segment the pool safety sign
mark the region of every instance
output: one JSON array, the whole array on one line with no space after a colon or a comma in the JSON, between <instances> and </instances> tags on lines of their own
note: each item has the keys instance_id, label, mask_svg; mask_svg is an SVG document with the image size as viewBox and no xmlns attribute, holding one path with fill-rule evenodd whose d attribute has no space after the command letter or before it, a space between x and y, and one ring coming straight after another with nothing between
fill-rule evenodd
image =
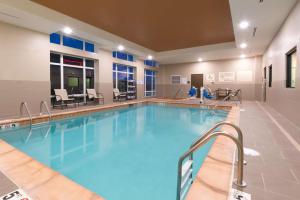
<instances>
[{"instance_id":1,"label":"pool safety sign","mask_svg":"<svg viewBox=\"0 0 300 200\"><path fill-rule=\"evenodd\" d=\"M246 193L235 189L232 189L231 192L230 196L230 200L251 200L251 194Z\"/></svg>"},{"instance_id":2,"label":"pool safety sign","mask_svg":"<svg viewBox=\"0 0 300 200\"><path fill-rule=\"evenodd\" d=\"M32 200L32 198L30 198L22 189L18 189L16 190L11 192L1 197L0 196L0 200Z\"/></svg>"}]
</instances>

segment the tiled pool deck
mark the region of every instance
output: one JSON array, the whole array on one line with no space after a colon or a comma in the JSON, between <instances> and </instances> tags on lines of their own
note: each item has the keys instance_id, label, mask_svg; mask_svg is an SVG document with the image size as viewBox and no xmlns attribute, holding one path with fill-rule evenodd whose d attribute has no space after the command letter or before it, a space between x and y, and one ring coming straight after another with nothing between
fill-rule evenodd
<instances>
[{"instance_id":1,"label":"tiled pool deck","mask_svg":"<svg viewBox=\"0 0 300 200\"><path fill-rule=\"evenodd\" d=\"M248 162L245 168L245 179L249 186L244 190L252 194L252 199L259 200L263 200L270 199L274 200L281 199L293 200L300 199L300 166L299 151L295 149L278 128L267 116L257 103L253 102L244 102L242 107L246 110L241 113L241 117L240 124L244 134L245 147L251 148L260 152L262 156L256 157L245 156ZM3 141L0 141L0 170L12 180L17 185L23 189L31 196L35 199L102 199L102 198L84 188L49 168L43 165L21 152L15 149ZM198 174L187 196L187 200L227 200L229 191L231 187L233 165L233 161L235 146L230 140L224 137L218 137ZM126 106L127 103L122 103L103 106L91 106L79 108L81 113L85 113L89 110L110 109L122 105ZM227 120L239 124L239 107L233 106L228 116ZM15 185L0 174L0 192L6 191L3 183L13 189ZM298 129L293 128L286 122L284 126L298 142L300 142ZM69 109L64 111L58 110L54 112L54 118L57 114L58 119L61 112L67 113L67 116L73 116L79 109ZM181 101L172 101L156 99L146 100L148 101L176 103L185 103ZM281 122L285 122L281 117L274 112L269 108L265 108ZM232 131L224 127L223 130ZM143 101L134 101L137 102L145 102Z\"/></svg>"}]
</instances>

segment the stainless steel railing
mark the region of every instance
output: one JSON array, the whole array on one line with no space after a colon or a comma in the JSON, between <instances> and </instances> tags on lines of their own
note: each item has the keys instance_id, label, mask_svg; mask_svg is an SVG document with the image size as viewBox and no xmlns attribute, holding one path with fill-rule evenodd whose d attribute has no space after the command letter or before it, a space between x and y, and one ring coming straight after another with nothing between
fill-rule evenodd
<instances>
[{"instance_id":1,"label":"stainless steel railing","mask_svg":"<svg viewBox=\"0 0 300 200\"><path fill-rule=\"evenodd\" d=\"M173 99L176 99L178 95L182 90L183 92L183 89L181 87L180 90L179 88L173 97Z\"/></svg>"},{"instance_id":2,"label":"stainless steel railing","mask_svg":"<svg viewBox=\"0 0 300 200\"><path fill-rule=\"evenodd\" d=\"M29 110L27 102L21 102L20 107L20 117L24 116L23 115L24 107L26 111L28 116L30 119L30 129L32 126L32 116L30 110Z\"/></svg>"},{"instance_id":3,"label":"stainless steel railing","mask_svg":"<svg viewBox=\"0 0 300 200\"><path fill-rule=\"evenodd\" d=\"M237 172L237 179L233 183L240 187L244 187L247 185L246 184L243 180L243 166L246 162L244 160L243 139L242 131L239 127L232 123L224 121L225 122L220 122L218 123L210 129L202 136L192 144L189 150L181 156L178 163L177 194L177 200L179 200L183 199L186 194L187 188L182 194L182 189L184 189L184 184L185 184L189 181L184 180L184 183L182 183L182 179L183 173L182 175L183 162L188 156L189 158L189 163L192 163L188 166L192 169L189 171L192 171L193 165L193 152L195 151L203 145L207 143L211 138L216 137L221 135L229 138L233 140L237 146L238 151ZM238 138L233 135L223 131L215 131L218 127L223 125L228 125L234 128L238 134ZM193 178L191 172L189 175L190 182L192 183Z\"/></svg>"},{"instance_id":4,"label":"stainless steel railing","mask_svg":"<svg viewBox=\"0 0 300 200\"><path fill-rule=\"evenodd\" d=\"M43 113L43 106L44 106L49 117L49 121L51 121L52 115L49 108L47 104L47 102L43 101L41 101L40 106L40 115L44 114Z\"/></svg>"}]
</instances>

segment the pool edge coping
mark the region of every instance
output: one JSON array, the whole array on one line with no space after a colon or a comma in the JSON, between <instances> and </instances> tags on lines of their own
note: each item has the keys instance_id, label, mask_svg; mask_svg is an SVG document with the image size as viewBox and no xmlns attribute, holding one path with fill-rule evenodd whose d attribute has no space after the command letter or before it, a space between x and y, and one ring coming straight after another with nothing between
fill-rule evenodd
<instances>
[{"instance_id":1,"label":"pool edge coping","mask_svg":"<svg viewBox=\"0 0 300 200\"><path fill-rule=\"evenodd\" d=\"M64 199L65 196L69 194L71 188L67 188L66 193L61 193L62 188L57 186L56 184L48 186L50 181L54 182L65 183L62 185L68 185L69 187L73 187L73 191L80 191L80 200L91 199L103 199L102 197L89 190L61 174L39 162L0 139L0 145L1 149L0 154L0 169L4 174L21 188L25 190L29 195L36 199ZM127 106L132 104L145 103L166 103L176 105L181 105L187 107L199 107L199 104L186 104L175 101L177 100L154 99L143 99L145 100L140 100L118 104L104 106L87 109L77 110L61 113L54 113L54 119L60 119L83 115L90 113ZM44 170L46 174L50 174L60 177L52 179L52 178L44 184L38 185L36 189L31 187L29 183L25 183L20 180L20 174L12 174L16 169L28 168L28 170L36 170L37 165L40 170ZM233 154L231 156L231 164L230 175L234 169L232 165L235 149L233 145L226 142L226 138L217 138L210 150L203 164L197 174L197 180L199 177L202 181L203 176L203 172L206 168L210 168L208 162L212 162L208 158L212 153L214 149L218 148L218 144L223 144L224 142L229 146L230 150ZM199 189L196 179L191 187L191 188L187 195L187 200L196 198L192 196L197 195ZM227 199L231 185L231 179L225 184L228 189L225 190L226 195L222 195L222 198L217 198L218 194L213 195L211 199L216 200L223 200ZM8 166L4 167L6 162L2 156L16 151L17 155L21 157L21 163L15 158L10 158L13 156L8 156ZM21 118L23 119L11 120L8 123L14 123L29 124L29 118ZM48 117L43 115L44 116L38 116L34 119L34 123L38 123L46 121ZM231 107L227 117L227 121L230 114L235 107L233 106L218 106L219 109L226 110ZM49 198L45 197L42 191L47 192L51 191L50 187L54 187L54 197L52 194ZM238 116L234 116L234 122L238 121ZM3 153L2 147L8 149L8 151ZM205 185L201 184L200 191L202 191ZM204 105L206 107L212 107L214 106ZM204 192L200 192L202 197ZM200 198L206 200L209 198ZM75 192L75 196L79 192ZM233 122L233 119L229 120ZM12 165L16 163L16 166ZM35 178L39 180L39 177ZM38 182L40 181L33 179Z\"/></svg>"}]
</instances>

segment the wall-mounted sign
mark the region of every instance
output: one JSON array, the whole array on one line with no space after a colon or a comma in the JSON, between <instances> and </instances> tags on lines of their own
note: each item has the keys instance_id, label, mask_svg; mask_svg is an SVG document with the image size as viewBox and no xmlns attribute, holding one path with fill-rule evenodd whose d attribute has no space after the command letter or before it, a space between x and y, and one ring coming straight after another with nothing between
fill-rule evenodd
<instances>
[{"instance_id":1,"label":"wall-mounted sign","mask_svg":"<svg viewBox=\"0 0 300 200\"><path fill-rule=\"evenodd\" d=\"M1 197L0 196L0 200L32 200L22 189L18 189L5 195Z\"/></svg>"},{"instance_id":2,"label":"wall-mounted sign","mask_svg":"<svg viewBox=\"0 0 300 200\"><path fill-rule=\"evenodd\" d=\"M181 80L181 84L187 84L187 77L182 77Z\"/></svg>"},{"instance_id":3,"label":"wall-mounted sign","mask_svg":"<svg viewBox=\"0 0 300 200\"><path fill-rule=\"evenodd\" d=\"M20 125L17 123L8 123L10 124L6 124L0 125L0 130L10 128L18 127Z\"/></svg>"},{"instance_id":4,"label":"wall-mounted sign","mask_svg":"<svg viewBox=\"0 0 300 200\"><path fill-rule=\"evenodd\" d=\"M211 83L215 82L215 74L213 73L208 73L210 74L206 74L206 81L211 82Z\"/></svg>"},{"instance_id":5,"label":"wall-mounted sign","mask_svg":"<svg viewBox=\"0 0 300 200\"><path fill-rule=\"evenodd\" d=\"M219 72L219 82L234 82L235 80L235 72Z\"/></svg>"},{"instance_id":6,"label":"wall-mounted sign","mask_svg":"<svg viewBox=\"0 0 300 200\"><path fill-rule=\"evenodd\" d=\"M251 194L246 193L235 189L232 189L230 195L230 200L251 200Z\"/></svg>"}]
</instances>

